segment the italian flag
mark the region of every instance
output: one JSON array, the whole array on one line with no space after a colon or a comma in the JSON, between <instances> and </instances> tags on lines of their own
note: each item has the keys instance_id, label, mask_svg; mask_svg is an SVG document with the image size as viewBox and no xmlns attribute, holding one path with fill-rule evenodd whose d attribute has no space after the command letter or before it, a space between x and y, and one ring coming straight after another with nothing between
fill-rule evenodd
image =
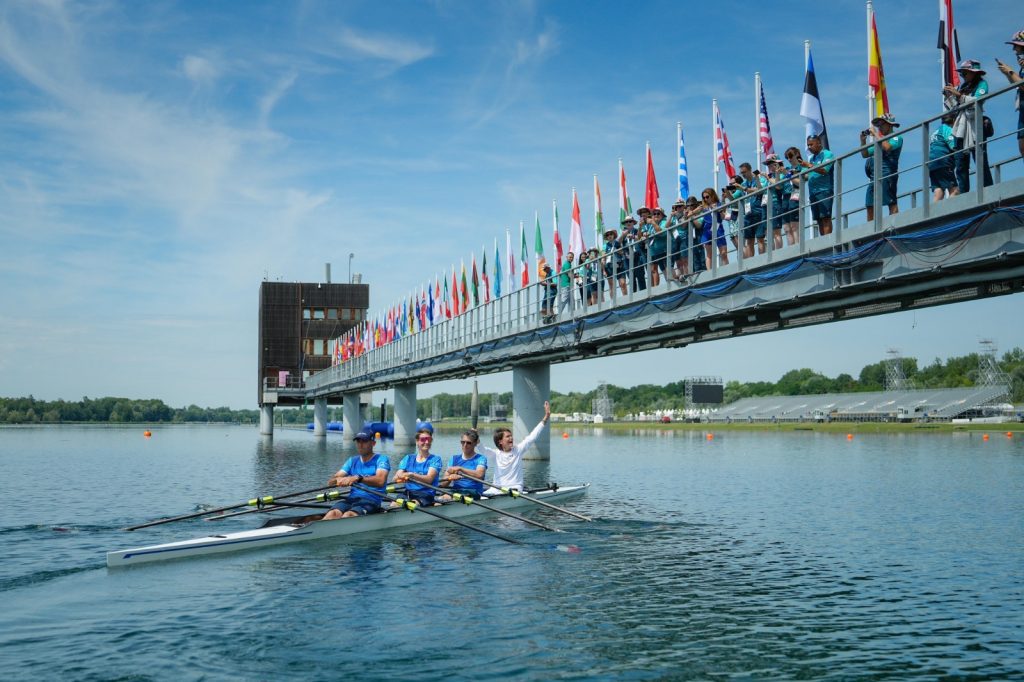
<instances>
[{"instance_id":1,"label":"italian flag","mask_svg":"<svg viewBox=\"0 0 1024 682\"><path fill-rule=\"evenodd\" d=\"M530 281L528 263L528 252L523 221L520 221L521 250L520 255L521 283L521 287L525 288L529 285Z\"/></svg>"},{"instance_id":2,"label":"italian flag","mask_svg":"<svg viewBox=\"0 0 1024 682\"><path fill-rule=\"evenodd\" d=\"M490 302L490 282L487 270L486 247L482 247L482 261L481 270L483 289L483 296L485 304Z\"/></svg>"},{"instance_id":3,"label":"italian flag","mask_svg":"<svg viewBox=\"0 0 1024 682\"><path fill-rule=\"evenodd\" d=\"M563 251L560 237L558 231L558 225L559 219L557 207L557 202L553 199L553 240L556 258L556 270L560 271L562 264Z\"/></svg>"},{"instance_id":4,"label":"italian flag","mask_svg":"<svg viewBox=\"0 0 1024 682\"><path fill-rule=\"evenodd\" d=\"M601 196L597 176L595 173L594 178L594 226L596 238L595 244L600 245L603 239L603 235L605 231L601 202Z\"/></svg>"},{"instance_id":5,"label":"italian flag","mask_svg":"<svg viewBox=\"0 0 1024 682\"><path fill-rule=\"evenodd\" d=\"M479 305L479 279L477 266L474 253L472 256L471 281L470 280L471 288L471 293L474 307Z\"/></svg>"},{"instance_id":6,"label":"italian flag","mask_svg":"<svg viewBox=\"0 0 1024 682\"><path fill-rule=\"evenodd\" d=\"M545 279L544 268L546 261L543 250L543 241L539 219L539 212L535 212L535 243L534 247L537 260L537 275L539 280Z\"/></svg>"},{"instance_id":7,"label":"italian flag","mask_svg":"<svg viewBox=\"0 0 1024 682\"><path fill-rule=\"evenodd\" d=\"M572 220L569 244L569 251L577 256L585 250L585 245L583 241L580 210L576 189L572 187Z\"/></svg>"},{"instance_id":8,"label":"italian flag","mask_svg":"<svg viewBox=\"0 0 1024 682\"><path fill-rule=\"evenodd\" d=\"M620 218L620 225L625 218L632 213L631 205L627 190L626 177L621 159L619 159L619 196Z\"/></svg>"}]
</instances>

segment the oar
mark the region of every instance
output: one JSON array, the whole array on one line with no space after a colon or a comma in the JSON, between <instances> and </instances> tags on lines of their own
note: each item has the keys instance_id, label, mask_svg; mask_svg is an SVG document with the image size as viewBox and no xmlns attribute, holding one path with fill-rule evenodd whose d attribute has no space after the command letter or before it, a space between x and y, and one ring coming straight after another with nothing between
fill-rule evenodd
<instances>
[{"instance_id":1,"label":"oar","mask_svg":"<svg viewBox=\"0 0 1024 682\"><path fill-rule=\"evenodd\" d=\"M137 525L124 528L125 531L133 531L139 529L173 522L190 519L248 506L262 507L271 505L277 500L299 496L335 487L333 486L323 486L316 488L287 494L279 496L266 496L248 500L248 501L211 510L207 510L195 513L160 519Z\"/></svg>"},{"instance_id":2,"label":"oar","mask_svg":"<svg viewBox=\"0 0 1024 682\"><path fill-rule=\"evenodd\" d=\"M452 490L438 487L418 481L415 482L420 485L442 493L451 494L453 500L457 502L461 502L467 505L474 504L482 508L541 528L549 531L558 532L565 532L560 529L532 520L511 512L506 511L479 501L475 499L470 495L465 495ZM393 486L388 486L388 492L394 492Z\"/></svg>"},{"instance_id":3,"label":"oar","mask_svg":"<svg viewBox=\"0 0 1024 682\"><path fill-rule=\"evenodd\" d=\"M368 487L359 484L355 484L351 487L359 489L391 502L396 503L401 507L412 512L421 512L481 533L512 544L522 545L523 543L517 540L503 536L444 515L423 507L415 502L400 498L393 497Z\"/></svg>"},{"instance_id":4,"label":"oar","mask_svg":"<svg viewBox=\"0 0 1024 682\"><path fill-rule=\"evenodd\" d=\"M593 521L593 518L573 512L569 510L532 497L517 490L503 487L498 489L503 493L511 496L515 498L523 499L561 512L567 514L585 521ZM493 487L493 485L485 480L473 476L465 473L460 473L459 475L469 480L475 481Z\"/></svg>"},{"instance_id":5,"label":"oar","mask_svg":"<svg viewBox=\"0 0 1024 682\"><path fill-rule=\"evenodd\" d=\"M247 509L226 514L220 514L203 518L204 521L217 521L241 515L279 511L286 508L285 506L276 506L282 503L278 502L273 506L265 506L253 509ZM336 500L348 493L344 492L332 491L331 492L299 500L297 502L307 502L331 500ZM396 486L395 491L405 490L403 486Z\"/></svg>"}]
</instances>

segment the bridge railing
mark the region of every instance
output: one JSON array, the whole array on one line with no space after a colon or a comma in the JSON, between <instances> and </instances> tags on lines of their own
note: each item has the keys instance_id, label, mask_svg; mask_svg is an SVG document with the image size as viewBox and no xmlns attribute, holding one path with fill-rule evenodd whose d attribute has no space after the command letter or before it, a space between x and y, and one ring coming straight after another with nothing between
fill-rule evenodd
<instances>
[{"instance_id":1,"label":"bridge railing","mask_svg":"<svg viewBox=\"0 0 1024 682\"><path fill-rule=\"evenodd\" d=\"M831 162L833 187L832 233L821 234L812 218L807 182L813 168L795 172L799 200L796 210L777 216L778 207L772 197L785 187L786 180L774 182L743 197L724 201L712 209L687 214L683 221L670 221L659 232L650 227L647 235L622 239L565 271L470 308L459 315L436 321L429 327L368 351L308 378L306 388L311 389L461 352L467 348L529 332L545 333L549 326L640 302L693 284L698 277L701 285L815 251L837 247L848 239L844 233L856 228L858 237L890 229L893 220L883 202L882 183L889 179L882 171L881 142L903 135L903 149L895 178L903 183L904 191L896 193L899 210L920 208L920 218L927 219L934 203L928 167L931 136L946 111L835 157ZM947 155L954 160L972 152L975 159L998 154L1002 160L992 164L994 184L1024 175L1024 167L1017 147L1016 113L1012 103L1019 85L1008 85L955 110L974 109L975 147ZM747 202L762 202L766 227L762 253L756 234L750 234L755 248L744 253ZM971 161L971 193L980 205L988 187L978 180L976 165ZM997 134L984 141L981 114L987 110L995 122ZM773 237L779 216L796 224L796 230L781 230L781 248ZM711 243L702 242L700 226L706 217L711 220ZM870 186L874 194L872 221L867 221L865 194ZM863 152L871 148L872 179L867 179ZM466 352L467 374L472 359ZM1013 113L1013 125L1004 125ZM725 221L732 213L735 222Z\"/></svg>"}]
</instances>

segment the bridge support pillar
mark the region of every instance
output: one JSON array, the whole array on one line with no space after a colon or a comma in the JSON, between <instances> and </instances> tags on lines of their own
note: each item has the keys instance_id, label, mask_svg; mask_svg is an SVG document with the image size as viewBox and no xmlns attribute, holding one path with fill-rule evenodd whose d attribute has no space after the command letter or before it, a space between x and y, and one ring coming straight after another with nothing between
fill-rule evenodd
<instances>
[{"instance_id":1,"label":"bridge support pillar","mask_svg":"<svg viewBox=\"0 0 1024 682\"><path fill-rule=\"evenodd\" d=\"M394 387L394 447L408 447L414 444L416 428L416 384L405 384Z\"/></svg>"},{"instance_id":2,"label":"bridge support pillar","mask_svg":"<svg viewBox=\"0 0 1024 682\"><path fill-rule=\"evenodd\" d=\"M314 401L314 424L313 435L317 437L326 437L327 415L327 402L326 398L316 398Z\"/></svg>"},{"instance_id":3,"label":"bridge support pillar","mask_svg":"<svg viewBox=\"0 0 1024 682\"><path fill-rule=\"evenodd\" d=\"M360 411L360 397L359 393L347 393L343 395L343 449L355 449L354 436L361 430L363 425L362 418Z\"/></svg>"},{"instance_id":4,"label":"bridge support pillar","mask_svg":"<svg viewBox=\"0 0 1024 682\"><path fill-rule=\"evenodd\" d=\"M272 436L274 429L273 421L274 409L274 404L266 404L261 406L260 411L260 435Z\"/></svg>"},{"instance_id":5,"label":"bridge support pillar","mask_svg":"<svg viewBox=\"0 0 1024 682\"><path fill-rule=\"evenodd\" d=\"M543 403L550 398L550 366L547 362L513 367L513 439L518 443L529 434L544 416ZM543 460L550 460L550 428L544 429L536 441L524 454L524 459Z\"/></svg>"}]
</instances>

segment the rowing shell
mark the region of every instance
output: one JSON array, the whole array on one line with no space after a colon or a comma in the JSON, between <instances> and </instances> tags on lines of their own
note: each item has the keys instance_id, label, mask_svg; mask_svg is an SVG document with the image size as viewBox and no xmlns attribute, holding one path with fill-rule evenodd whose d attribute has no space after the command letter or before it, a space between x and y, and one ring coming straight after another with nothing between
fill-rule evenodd
<instances>
[{"instance_id":1,"label":"rowing shell","mask_svg":"<svg viewBox=\"0 0 1024 682\"><path fill-rule=\"evenodd\" d=\"M436 516L397 509L361 517L314 522L303 524L285 524L232 533L212 535L188 540L107 552L107 567L117 567L203 555L244 550L275 545L340 536L402 528L430 523L442 523ZM538 490L522 495L553 503L583 496L589 488L589 483L585 485ZM449 518L460 519L489 512L478 505L453 502L439 507L429 507L431 511ZM488 505L504 510L540 508L527 499L502 496L485 500Z\"/></svg>"}]
</instances>

